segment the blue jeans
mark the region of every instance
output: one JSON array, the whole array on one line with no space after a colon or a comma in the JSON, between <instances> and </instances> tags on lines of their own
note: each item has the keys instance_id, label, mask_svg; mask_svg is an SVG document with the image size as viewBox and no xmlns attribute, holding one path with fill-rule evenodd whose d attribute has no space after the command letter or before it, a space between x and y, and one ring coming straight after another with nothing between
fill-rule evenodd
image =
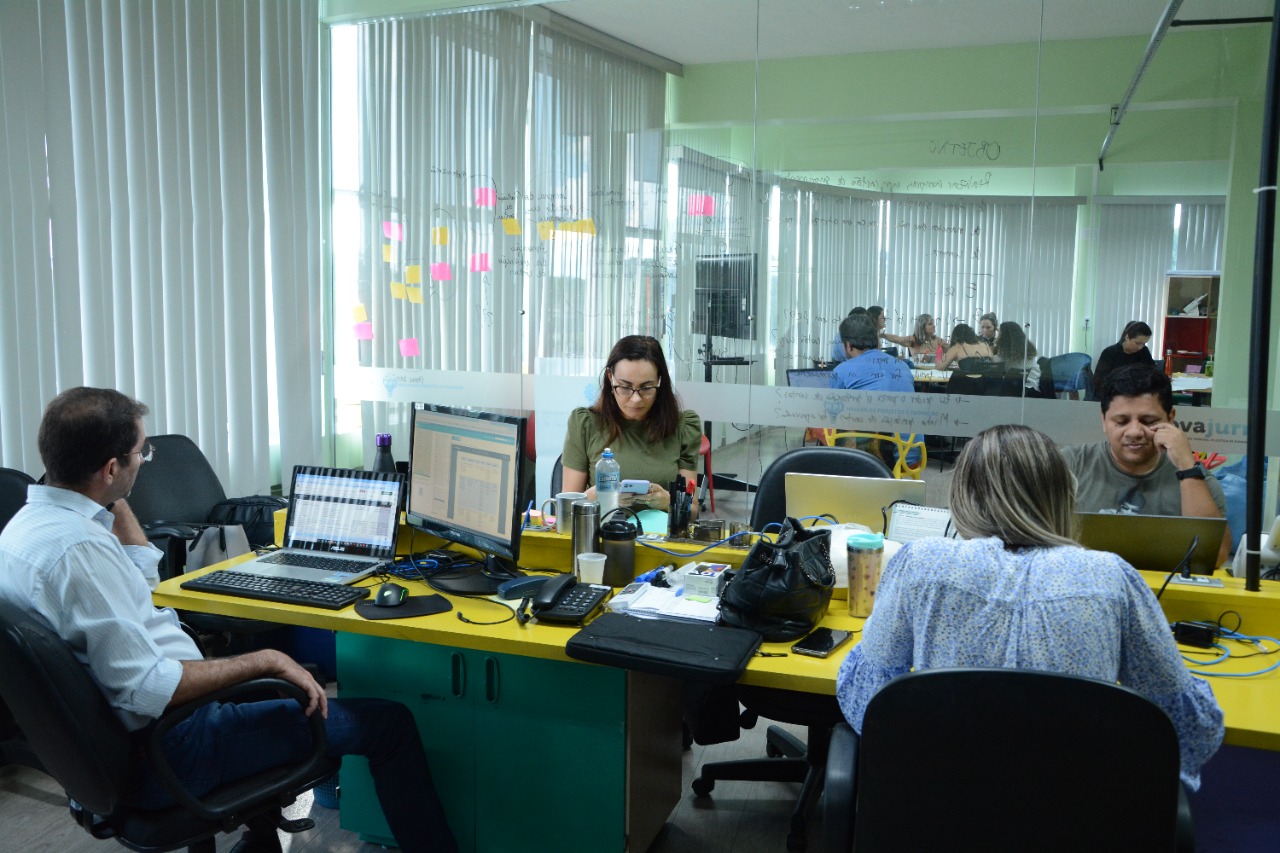
<instances>
[{"instance_id":1,"label":"blue jeans","mask_svg":"<svg viewBox=\"0 0 1280 853\"><path fill-rule=\"evenodd\" d=\"M400 703L380 699L329 700L326 724L329 758L357 754L368 758L375 789L392 833L402 850L453 853L457 849L431 778L426 757L412 714ZM300 761L312 751L308 723L301 707L291 699L235 704L212 704L201 709L166 735L162 748L180 781L197 797L219 786L283 764ZM151 771L149 761L139 761L139 778L129 804L143 809L173 806L174 800Z\"/></svg>"}]
</instances>

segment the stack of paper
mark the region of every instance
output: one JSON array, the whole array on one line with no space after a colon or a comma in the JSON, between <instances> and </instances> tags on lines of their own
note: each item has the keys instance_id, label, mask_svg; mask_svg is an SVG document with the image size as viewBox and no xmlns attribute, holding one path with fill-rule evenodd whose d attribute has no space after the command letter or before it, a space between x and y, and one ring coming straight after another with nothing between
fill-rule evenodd
<instances>
[{"instance_id":1,"label":"stack of paper","mask_svg":"<svg viewBox=\"0 0 1280 853\"><path fill-rule=\"evenodd\" d=\"M719 598L690 595L680 595L673 589L646 585L641 593L630 598L625 611L640 616L649 615L709 622L714 622L718 619Z\"/></svg>"}]
</instances>

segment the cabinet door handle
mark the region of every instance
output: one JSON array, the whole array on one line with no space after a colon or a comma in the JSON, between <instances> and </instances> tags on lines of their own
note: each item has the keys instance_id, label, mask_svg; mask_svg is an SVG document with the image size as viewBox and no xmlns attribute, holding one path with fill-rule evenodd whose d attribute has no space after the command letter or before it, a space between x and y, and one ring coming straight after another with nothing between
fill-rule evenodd
<instances>
[{"instance_id":1,"label":"cabinet door handle","mask_svg":"<svg viewBox=\"0 0 1280 853\"><path fill-rule=\"evenodd\" d=\"M492 657L485 657L486 680L485 687L485 697L488 702L492 704L497 702L499 697L499 672L497 659Z\"/></svg>"},{"instance_id":2,"label":"cabinet door handle","mask_svg":"<svg viewBox=\"0 0 1280 853\"><path fill-rule=\"evenodd\" d=\"M452 694L455 698L459 698L464 695L466 688L466 671L465 660L462 654L454 651L451 655L451 684Z\"/></svg>"}]
</instances>

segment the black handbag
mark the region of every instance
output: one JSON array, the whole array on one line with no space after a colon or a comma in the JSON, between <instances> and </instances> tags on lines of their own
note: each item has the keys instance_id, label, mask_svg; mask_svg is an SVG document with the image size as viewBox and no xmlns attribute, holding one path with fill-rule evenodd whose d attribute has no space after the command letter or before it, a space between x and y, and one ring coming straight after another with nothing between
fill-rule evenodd
<instances>
[{"instance_id":1,"label":"black handbag","mask_svg":"<svg viewBox=\"0 0 1280 853\"><path fill-rule=\"evenodd\" d=\"M719 624L756 630L767 642L779 642L799 638L812 630L825 615L835 583L835 574L830 558L830 531L825 528L803 528L797 519L787 518L782 532L774 542L758 541L739 568L733 572L721 595Z\"/></svg>"}]
</instances>

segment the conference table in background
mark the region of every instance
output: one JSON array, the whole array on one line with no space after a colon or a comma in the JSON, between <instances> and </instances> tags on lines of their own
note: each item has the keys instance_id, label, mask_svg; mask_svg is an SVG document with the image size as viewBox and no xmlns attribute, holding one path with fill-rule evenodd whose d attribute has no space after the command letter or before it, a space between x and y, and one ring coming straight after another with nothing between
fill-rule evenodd
<instances>
[{"instance_id":1,"label":"conference table in background","mask_svg":"<svg viewBox=\"0 0 1280 853\"><path fill-rule=\"evenodd\" d=\"M546 849L591 853L646 850L681 797L680 683L676 680L575 661L563 649L576 628L532 623L473 624L499 620L509 611L491 600L448 596L453 611L422 617L373 621L362 618L353 608L336 611L188 591L175 578L162 583L152 595L157 606L242 617L336 632L338 696L381 696L405 702L417 720L450 821L463 851ZM1241 615L1244 633L1280 635L1280 592L1269 582L1262 593L1245 593L1242 580L1225 577L1222 589L1170 585L1161 600L1168 618L1216 621L1231 610ZM1280 670L1262 676L1210 681L1226 716L1226 744L1280 752ZM789 642L761 646L780 657L753 657L740 682L831 695L843 653L824 660L789 654ZM342 767L341 825L378 844L391 841L362 759L348 757ZM548 532L528 532L522 541L521 566L561 571L569 565L570 537ZM848 615L844 590L837 590L823 625L860 632L864 621ZM740 565L745 550L719 547L697 558ZM637 570L674 559L637 545ZM1246 672L1266 667L1255 657L1221 664L1223 671ZM422 581L401 581L416 596L433 593ZM1160 573L1142 573L1154 590L1165 579ZM673 550L695 551L694 545L672 545ZM229 567L248 557L200 571Z\"/></svg>"}]
</instances>

